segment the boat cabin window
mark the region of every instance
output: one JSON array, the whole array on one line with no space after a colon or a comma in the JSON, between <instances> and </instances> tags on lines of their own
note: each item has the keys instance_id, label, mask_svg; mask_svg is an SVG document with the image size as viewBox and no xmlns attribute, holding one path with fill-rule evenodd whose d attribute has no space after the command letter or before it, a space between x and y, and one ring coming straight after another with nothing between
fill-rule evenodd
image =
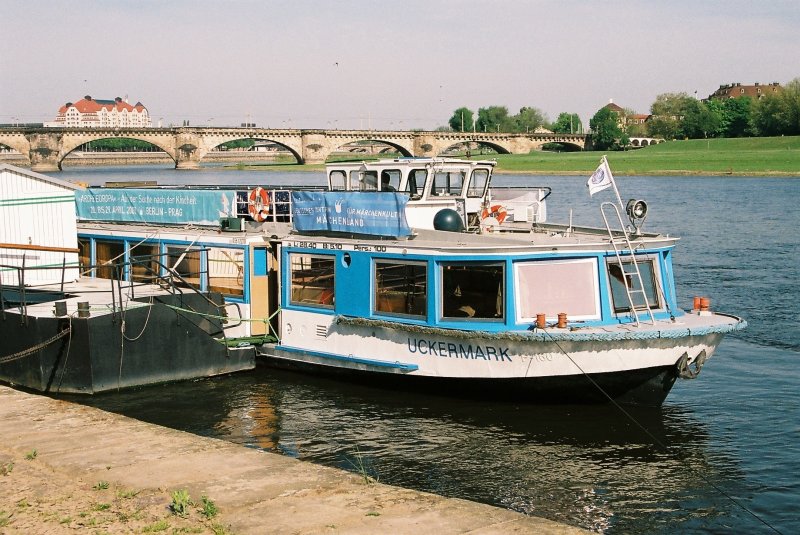
<instances>
[{"instance_id":1,"label":"boat cabin window","mask_svg":"<svg viewBox=\"0 0 800 535\"><path fill-rule=\"evenodd\" d=\"M153 283L157 281L160 274L160 269L159 262L161 259L159 245L150 243L139 243L132 246L129 251L130 269L130 279L135 282L149 283Z\"/></svg>"},{"instance_id":2,"label":"boat cabin window","mask_svg":"<svg viewBox=\"0 0 800 535\"><path fill-rule=\"evenodd\" d=\"M208 290L230 296L243 296L244 292L244 250L232 248L221 248L213 247L208 249Z\"/></svg>"},{"instance_id":3,"label":"boat cabin window","mask_svg":"<svg viewBox=\"0 0 800 535\"><path fill-rule=\"evenodd\" d=\"M483 197L486 189L489 178L489 171L486 169L475 169L472 173L467 193L467 197L478 198Z\"/></svg>"},{"instance_id":4,"label":"boat cabin window","mask_svg":"<svg viewBox=\"0 0 800 535\"><path fill-rule=\"evenodd\" d=\"M166 266L178 276L173 277L175 285L179 287L189 287L200 288L201 280L201 250L193 249L178 246L178 247L167 247L167 259Z\"/></svg>"},{"instance_id":5,"label":"boat cabin window","mask_svg":"<svg viewBox=\"0 0 800 535\"><path fill-rule=\"evenodd\" d=\"M389 170L382 170L380 177L381 177L380 186L381 191L390 191L394 192L399 191L401 178L401 170L391 169Z\"/></svg>"},{"instance_id":6,"label":"boat cabin window","mask_svg":"<svg viewBox=\"0 0 800 535\"><path fill-rule=\"evenodd\" d=\"M329 186L331 191L345 191L347 188L347 177L345 171L341 170L335 170L330 172L329 179Z\"/></svg>"},{"instance_id":7,"label":"boat cabin window","mask_svg":"<svg viewBox=\"0 0 800 535\"><path fill-rule=\"evenodd\" d=\"M432 187L432 194L438 196L457 196L461 195L463 185L465 178L465 173L462 171L447 171L441 170L434 173L434 179Z\"/></svg>"},{"instance_id":8,"label":"boat cabin window","mask_svg":"<svg viewBox=\"0 0 800 535\"><path fill-rule=\"evenodd\" d=\"M442 317L448 319L457 318L504 319L504 263L442 263L441 268L441 275L442 285L441 289Z\"/></svg>"},{"instance_id":9,"label":"boat cabin window","mask_svg":"<svg viewBox=\"0 0 800 535\"><path fill-rule=\"evenodd\" d=\"M291 276L290 289L290 303L296 305L320 307L333 309L335 299L335 256L292 253L289 255Z\"/></svg>"},{"instance_id":10,"label":"boat cabin window","mask_svg":"<svg viewBox=\"0 0 800 535\"><path fill-rule=\"evenodd\" d=\"M362 191L378 191L378 172L373 170L371 171L351 171L350 174L351 190Z\"/></svg>"},{"instance_id":11,"label":"boat cabin window","mask_svg":"<svg viewBox=\"0 0 800 535\"><path fill-rule=\"evenodd\" d=\"M426 169L412 169L409 173L407 183L406 182L404 193L408 193L411 199L420 199L424 193L428 174Z\"/></svg>"},{"instance_id":12,"label":"boat cabin window","mask_svg":"<svg viewBox=\"0 0 800 535\"><path fill-rule=\"evenodd\" d=\"M556 318L559 313L565 313L573 320L600 319L600 303L597 270L597 261L593 259L578 259L576 260L563 260L520 262L514 264L515 296L518 322L533 322L538 314L545 314L547 318Z\"/></svg>"},{"instance_id":13,"label":"boat cabin window","mask_svg":"<svg viewBox=\"0 0 800 535\"><path fill-rule=\"evenodd\" d=\"M79 263L81 275L91 275L92 270L88 268L91 264L91 239L78 238L79 258Z\"/></svg>"},{"instance_id":14,"label":"boat cabin window","mask_svg":"<svg viewBox=\"0 0 800 535\"><path fill-rule=\"evenodd\" d=\"M427 301L427 271L425 263L420 263L389 261L383 261L377 260L375 264L375 292L374 311L380 313L397 314L422 317L426 315Z\"/></svg>"},{"instance_id":15,"label":"boat cabin window","mask_svg":"<svg viewBox=\"0 0 800 535\"><path fill-rule=\"evenodd\" d=\"M122 273L117 273L112 264L124 264L125 243L121 241L116 241L96 240L95 245L96 258L95 262L98 267L96 271L96 277L108 279L118 278L122 277Z\"/></svg>"},{"instance_id":16,"label":"boat cabin window","mask_svg":"<svg viewBox=\"0 0 800 535\"><path fill-rule=\"evenodd\" d=\"M630 312L630 307L626 287L634 290L630 295L637 310L645 308L645 295L651 309L660 308L656 287L657 283L652 259L636 259L644 288L644 295L640 292L641 288L632 262L623 260L621 269L619 262L615 258L608 260L607 265L612 298L612 304L615 313Z\"/></svg>"}]
</instances>

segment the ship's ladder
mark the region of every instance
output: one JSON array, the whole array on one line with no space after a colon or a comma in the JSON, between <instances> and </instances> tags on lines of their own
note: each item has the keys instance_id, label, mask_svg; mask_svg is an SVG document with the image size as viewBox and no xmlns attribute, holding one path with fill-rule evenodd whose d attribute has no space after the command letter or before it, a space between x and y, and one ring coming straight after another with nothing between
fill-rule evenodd
<instances>
[{"instance_id":1,"label":"ship's ladder","mask_svg":"<svg viewBox=\"0 0 800 535\"><path fill-rule=\"evenodd\" d=\"M640 269L636 258L635 251L630 239L629 230L623 222L619 209L615 203L605 201L601 206L601 212L615 255L615 259L623 279L623 283L630 308L632 320L636 327L640 326L639 311L645 311L651 323L655 326L656 321L649 303L648 297L645 291ZM621 230L616 232L612 230L606 211L607 207L611 207ZM638 306L635 301L639 301Z\"/></svg>"}]
</instances>

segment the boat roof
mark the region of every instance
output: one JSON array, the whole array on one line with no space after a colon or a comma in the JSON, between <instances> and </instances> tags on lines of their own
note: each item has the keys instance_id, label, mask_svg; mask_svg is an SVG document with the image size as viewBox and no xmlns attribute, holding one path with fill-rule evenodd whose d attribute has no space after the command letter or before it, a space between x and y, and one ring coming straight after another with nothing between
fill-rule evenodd
<instances>
[{"instance_id":1,"label":"boat roof","mask_svg":"<svg viewBox=\"0 0 800 535\"><path fill-rule=\"evenodd\" d=\"M372 161L360 161L337 162L326 164L328 170L339 168L367 168L396 167L400 166L409 167L419 167L441 165L456 165L474 167L493 167L497 164L495 160L470 160L451 158L431 158L409 157L403 157L391 159L383 159Z\"/></svg>"}]
</instances>

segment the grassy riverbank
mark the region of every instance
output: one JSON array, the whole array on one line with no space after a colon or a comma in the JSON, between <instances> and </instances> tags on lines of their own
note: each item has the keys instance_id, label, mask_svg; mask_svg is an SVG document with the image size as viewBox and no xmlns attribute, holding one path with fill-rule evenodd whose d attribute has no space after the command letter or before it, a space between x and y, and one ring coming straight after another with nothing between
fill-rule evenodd
<instances>
[{"instance_id":1,"label":"grassy riverbank","mask_svg":"<svg viewBox=\"0 0 800 535\"><path fill-rule=\"evenodd\" d=\"M641 149L622 152L606 152L613 173L620 175L670 175L681 174L704 175L759 175L800 176L800 137L781 137L777 138L745 138L673 141ZM589 174L596 168L603 153L597 152L553 153L549 152L538 152L525 155L495 155L498 162L497 172L556 174Z\"/></svg>"},{"instance_id":2,"label":"grassy riverbank","mask_svg":"<svg viewBox=\"0 0 800 535\"><path fill-rule=\"evenodd\" d=\"M501 154L473 155L473 159L496 158L498 173L517 173L563 175L573 174L582 175L590 174L597 166L602 155L606 154L613 172L618 175L667 175L800 176L800 137L774 137L672 141L649 147L621 152L599 152L595 151L562 153L538 151L525 155ZM263 168L274 166L284 170L322 170L324 165L297 165L288 163L249 167ZM351 160L372 159L378 158L364 158L354 155Z\"/></svg>"}]
</instances>

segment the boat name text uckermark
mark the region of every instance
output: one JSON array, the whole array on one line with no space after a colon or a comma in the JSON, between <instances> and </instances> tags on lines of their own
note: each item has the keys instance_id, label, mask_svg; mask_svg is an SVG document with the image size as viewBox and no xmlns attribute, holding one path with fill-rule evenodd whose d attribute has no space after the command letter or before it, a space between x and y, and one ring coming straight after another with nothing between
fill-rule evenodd
<instances>
[{"instance_id":1,"label":"boat name text uckermark","mask_svg":"<svg viewBox=\"0 0 800 535\"><path fill-rule=\"evenodd\" d=\"M479 359L512 362L512 358L508 355L509 347L498 347L456 343L423 339L409 338L407 340L409 352L448 358Z\"/></svg>"}]
</instances>

